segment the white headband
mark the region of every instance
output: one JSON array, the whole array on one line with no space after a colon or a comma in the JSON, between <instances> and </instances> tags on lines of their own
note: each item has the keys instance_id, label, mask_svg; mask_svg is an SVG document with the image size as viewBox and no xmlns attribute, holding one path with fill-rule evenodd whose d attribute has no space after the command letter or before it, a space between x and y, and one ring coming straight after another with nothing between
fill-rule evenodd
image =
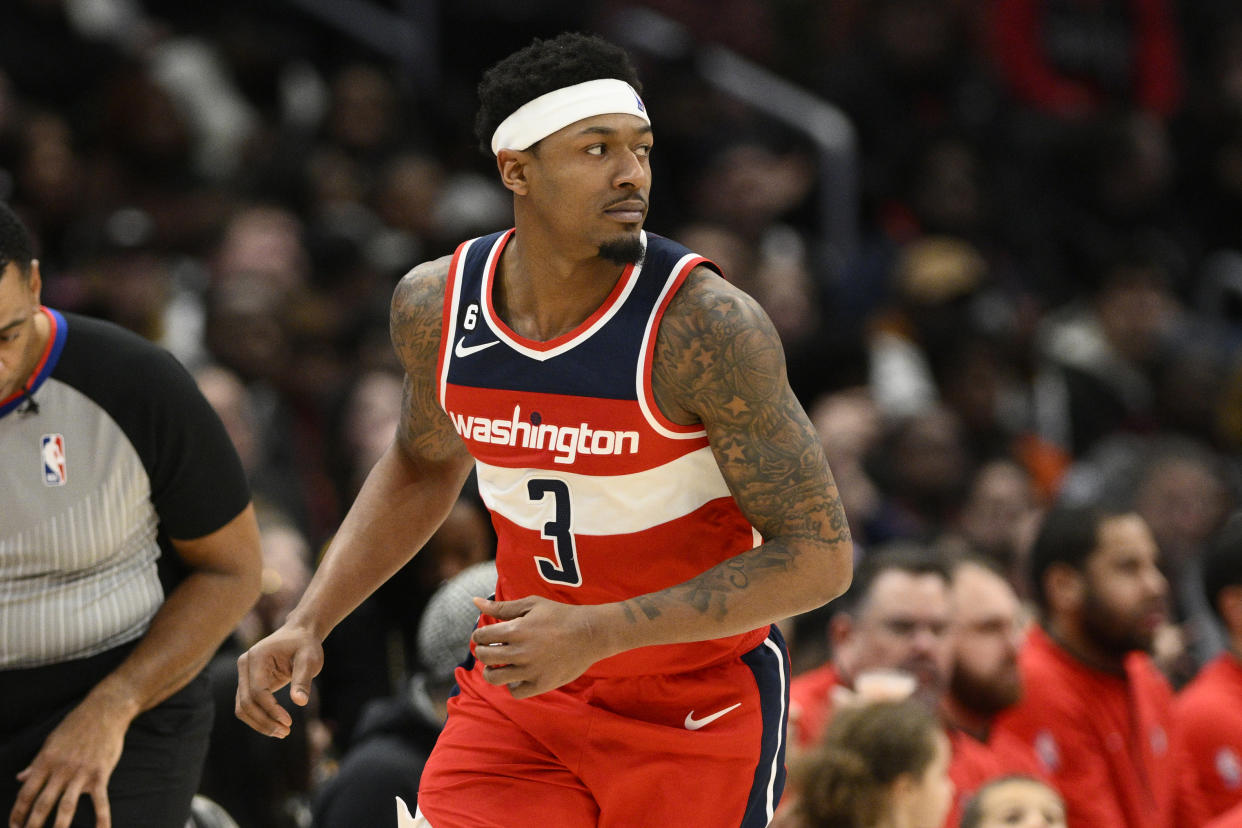
<instances>
[{"instance_id":1,"label":"white headband","mask_svg":"<svg viewBox=\"0 0 1242 828\"><path fill-rule=\"evenodd\" d=\"M495 155L503 148L524 150L543 138L569 125L585 118L606 114L631 114L651 123L642 100L631 86L622 80L609 78L588 81L549 92L526 103L502 121L494 133L491 142L491 149Z\"/></svg>"}]
</instances>

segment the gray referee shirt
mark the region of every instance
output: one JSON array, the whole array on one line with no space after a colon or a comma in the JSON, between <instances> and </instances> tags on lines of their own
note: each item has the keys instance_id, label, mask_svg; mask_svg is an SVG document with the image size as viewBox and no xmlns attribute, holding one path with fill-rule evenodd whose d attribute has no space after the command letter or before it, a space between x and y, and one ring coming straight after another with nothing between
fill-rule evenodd
<instances>
[{"instance_id":1,"label":"gray referee shirt","mask_svg":"<svg viewBox=\"0 0 1242 828\"><path fill-rule=\"evenodd\" d=\"M160 570L177 571L176 561L160 558L175 555L166 538L195 539L219 529L239 514L249 502L249 492L237 455L219 420L182 366L165 350L113 324L44 308L54 328L42 361L29 385L30 394L0 401L0 669L33 667L97 654L141 637L164 598Z\"/></svg>"}]
</instances>

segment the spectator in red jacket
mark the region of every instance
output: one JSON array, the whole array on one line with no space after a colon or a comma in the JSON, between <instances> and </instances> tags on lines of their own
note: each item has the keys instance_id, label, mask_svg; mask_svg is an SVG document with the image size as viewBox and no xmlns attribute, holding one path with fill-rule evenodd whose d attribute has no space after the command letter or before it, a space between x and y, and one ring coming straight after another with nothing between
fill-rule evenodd
<instances>
[{"instance_id":1,"label":"spectator in red jacket","mask_svg":"<svg viewBox=\"0 0 1242 828\"><path fill-rule=\"evenodd\" d=\"M1185 747L1173 721L1173 692L1148 655L1156 631L1165 618L1167 583L1157 566L1158 548L1146 523L1135 513L1111 513L1092 506L1061 507L1046 515L1030 551L1031 591L1041 610L1041 626L1031 630L1019 658L1025 697L999 717L995 729L1010 732L1032 745L1067 804L1070 828L1199 828L1208 817L1198 797Z\"/></svg>"},{"instance_id":2,"label":"spectator in red jacket","mask_svg":"<svg viewBox=\"0 0 1242 828\"><path fill-rule=\"evenodd\" d=\"M1022 608L1014 588L991 562L977 557L965 557L952 564L950 593L953 610L949 636L953 661L949 689L939 706L953 747L949 773L955 787L955 801L945 828L956 828L964 804L988 781L1015 775L1042 776L1042 771L1031 744L1006 731L994 732L993 724L997 715L1016 704L1023 694L1018 659L1024 625Z\"/></svg>"},{"instance_id":3,"label":"spectator in red jacket","mask_svg":"<svg viewBox=\"0 0 1242 828\"><path fill-rule=\"evenodd\" d=\"M1226 630L1229 648L1202 668L1194 680L1181 691L1175 706L1176 721L1184 732L1201 795L1213 815L1220 815L1242 804L1242 511L1231 517L1202 558L1203 582L1207 600ZM1242 813L1240 809L1237 823L1242 826Z\"/></svg>"}]
</instances>

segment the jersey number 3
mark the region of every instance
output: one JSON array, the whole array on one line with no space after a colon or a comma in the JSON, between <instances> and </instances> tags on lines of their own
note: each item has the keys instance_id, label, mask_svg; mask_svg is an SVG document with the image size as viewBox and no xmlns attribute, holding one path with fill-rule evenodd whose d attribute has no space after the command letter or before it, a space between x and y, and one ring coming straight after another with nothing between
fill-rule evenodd
<instances>
[{"instance_id":1,"label":"jersey number 3","mask_svg":"<svg viewBox=\"0 0 1242 828\"><path fill-rule=\"evenodd\" d=\"M541 576L550 583L572 586L581 586L582 581L576 558L575 540L571 532L571 506L568 486L563 480L536 478L528 481L527 488L531 501L539 501L549 494L554 497L555 505L554 519L543 524L541 536L553 542L554 558L538 556L534 558Z\"/></svg>"}]
</instances>

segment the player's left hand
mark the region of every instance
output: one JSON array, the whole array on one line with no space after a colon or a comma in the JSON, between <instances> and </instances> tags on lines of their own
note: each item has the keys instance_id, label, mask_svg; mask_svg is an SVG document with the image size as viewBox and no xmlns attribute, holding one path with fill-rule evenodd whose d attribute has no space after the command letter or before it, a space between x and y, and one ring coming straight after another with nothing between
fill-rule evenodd
<instances>
[{"instance_id":1,"label":"player's left hand","mask_svg":"<svg viewBox=\"0 0 1242 828\"><path fill-rule=\"evenodd\" d=\"M107 784L121 756L125 734L133 717L98 695L92 694L70 712L50 734L30 765L18 774L17 778L22 784L9 817L8 828L42 828L55 808L56 812L53 828L67 828L72 820L82 794L89 795L93 802L96 828L111 828L110 804L107 795Z\"/></svg>"},{"instance_id":2,"label":"player's left hand","mask_svg":"<svg viewBox=\"0 0 1242 828\"><path fill-rule=\"evenodd\" d=\"M478 628L472 636L476 658L485 665L484 678L493 685L507 685L515 698L527 698L559 687L579 677L594 663L610 653L603 651L601 631L596 617L597 607L564 604L536 596L529 596L517 600L501 602L479 598L473 599L481 612L499 622Z\"/></svg>"}]
</instances>

